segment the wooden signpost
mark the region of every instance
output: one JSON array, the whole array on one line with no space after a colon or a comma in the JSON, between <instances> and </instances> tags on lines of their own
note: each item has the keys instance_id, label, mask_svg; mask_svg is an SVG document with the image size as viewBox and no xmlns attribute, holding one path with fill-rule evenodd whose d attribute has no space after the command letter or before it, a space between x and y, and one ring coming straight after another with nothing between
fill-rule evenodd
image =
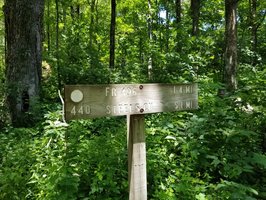
<instances>
[{"instance_id":1,"label":"wooden signpost","mask_svg":"<svg viewBox=\"0 0 266 200\"><path fill-rule=\"evenodd\" d=\"M107 116L118 116L127 115L128 127L128 163L129 185L129 200L147 200L147 185L146 162L146 150L144 120L144 114L163 112L169 112L185 110L193 110L198 108L198 92L197 83L192 84L120 84L98 85L65 85L65 119L68 120L83 119Z\"/></svg>"}]
</instances>

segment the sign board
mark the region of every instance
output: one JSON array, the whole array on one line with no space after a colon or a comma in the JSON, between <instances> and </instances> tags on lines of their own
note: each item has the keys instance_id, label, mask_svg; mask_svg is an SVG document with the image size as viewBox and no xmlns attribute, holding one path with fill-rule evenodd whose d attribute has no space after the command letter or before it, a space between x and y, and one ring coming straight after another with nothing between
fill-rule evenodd
<instances>
[{"instance_id":1,"label":"sign board","mask_svg":"<svg viewBox=\"0 0 266 200\"><path fill-rule=\"evenodd\" d=\"M187 110L193 110L198 108L198 98L197 83L191 84L119 84L97 85L65 85L65 116L66 120L92 118L106 116L117 116L126 115L143 114L163 112Z\"/></svg>"}]
</instances>

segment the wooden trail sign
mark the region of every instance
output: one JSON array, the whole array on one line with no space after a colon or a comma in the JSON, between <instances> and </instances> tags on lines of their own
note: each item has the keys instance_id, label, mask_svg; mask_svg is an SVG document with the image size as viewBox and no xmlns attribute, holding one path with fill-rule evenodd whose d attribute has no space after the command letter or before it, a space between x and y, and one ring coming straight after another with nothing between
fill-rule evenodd
<instances>
[{"instance_id":1,"label":"wooden trail sign","mask_svg":"<svg viewBox=\"0 0 266 200\"><path fill-rule=\"evenodd\" d=\"M128 143L128 168L129 190L129 200L147 200L147 185L146 162L146 151L144 119L144 114L162 112L189 110L193 110L198 108L198 94L197 83L192 84L122 84L100 85L65 85L65 119L67 120L93 118L98 117L127 115Z\"/></svg>"},{"instance_id":2,"label":"wooden trail sign","mask_svg":"<svg viewBox=\"0 0 266 200\"><path fill-rule=\"evenodd\" d=\"M115 116L139 114L143 114L163 112L198 109L198 101L197 84L115 84L111 85L65 85L65 116L66 120L77 119L82 119L107 116Z\"/></svg>"}]
</instances>

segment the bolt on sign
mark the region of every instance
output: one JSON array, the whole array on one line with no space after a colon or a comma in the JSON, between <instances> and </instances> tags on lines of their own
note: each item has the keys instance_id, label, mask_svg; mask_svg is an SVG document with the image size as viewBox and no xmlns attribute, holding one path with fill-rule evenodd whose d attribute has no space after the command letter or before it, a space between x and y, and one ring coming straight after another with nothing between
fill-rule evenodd
<instances>
[{"instance_id":1,"label":"bolt on sign","mask_svg":"<svg viewBox=\"0 0 266 200\"><path fill-rule=\"evenodd\" d=\"M66 120L91 118L107 116L115 116L139 114L143 114L174 111L189 110L197 109L198 105L198 101L197 84L128 84L94 85L65 85L65 114Z\"/></svg>"},{"instance_id":2,"label":"bolt on sign","mask_svg":"<svg viewBox=\"0 0 266 200\"><path fill-rule=\"evenodd\" d=\"M65 120L83 119L107 116L116 116L127 115L128 143L128 164L129 200L147 200L147 185L146 162L146 151L144 114L152 113L176 111L187 110L193 110L198 108L198 100L197 83L191 84L122 84L100 85L65 85Z\"/></svg>"}]
</instances>

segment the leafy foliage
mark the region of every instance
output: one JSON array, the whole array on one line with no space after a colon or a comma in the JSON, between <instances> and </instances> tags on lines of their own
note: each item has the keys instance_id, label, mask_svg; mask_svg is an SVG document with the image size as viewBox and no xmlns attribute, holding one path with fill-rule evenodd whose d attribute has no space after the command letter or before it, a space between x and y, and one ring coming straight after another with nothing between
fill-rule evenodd
<instances>
[{"instance_id":1,"label":"leafy foliage","mask_svg":"<svg viewBox=\"0 0 266 200\"><path fill-rule=\"evenodd\" d=\"M13 128L8 122L5 100L5 70L4 63L0 63L0 200L30 199L35 200L69 200L128 199L127 150L126 121L123 117L73 121L67 124L62 119L61 107L58 96L59 85L68 84L82 84L160 82L174 83L196 81L199 85L199 110L192 112L158 113L146 116L147 165L148 179L148 199L159 200L169 200L182 199L187 200L266 199L266 114L265 105L266 97L265 30L265 20L261 21L265 13L265 1L258 1L257 13L258 23L258 45L256 51L252 48L249 18L249 1L239 1L239 60L238 75L239 89L233 94L216 95L224 89L223 79L224 19L224 1L202 0L200 27L200 35L190 36L191 22L189 1L182 1L182 21L177 26L174 1L153 0L150 9L147 1L139 0L117 1L116 60L116 66L111 71L108 67L109 49L108 41L110 17L110 6L108 1L102 0L68 0L59 2L59 10L56 14L55 2L46 1L44 50L43 57L43 104L38 108L42 117L29 116L40 123L31 128ZM58 36L55 25L57 14L59 18ZM0 37L4 37L3 25L0 23ZM0 43L1 55L4 55L4 44ZM149 38L149 24L152 29L152 39ZM60 40L58 50L56 46L56 39ZM168 22L162 13L168 13ZM147 69L152 60L152 70ZM152 15L152 20L147 19Z\"/></svg>"},{"instance_id":2,"label":"leafy foliage","mask_svg":"<svg viewBox=\"0 0 266 200\"><path fill-rule=\"evenodd\" d=\"M1 133L1 180L0 184L1 188L1 194L0 199L67 199L86 199L89 194L90 199L116 199L125 197L127 186L126 154L125 143L126 139L123 126L106 129L107 125L115 123L114 119L104 120L96 120L95 123L83 121L75 122L68 124L58 121L58 113L52 113L46 116L46 120L39 129L35 130L23 129L10 129L5 132Z\"/></svg>"},{"instance_id":3,"label":"leafy foliage","mask_svg":"<svg viewBox=\"0 0 266 200\"><path fill-rule=\"evenodd\" d=\"M211 84L210 80L202 79L200 86L200 110L191 113L186 112L154 114L146 116L148 189L149 199L250 199L265 198L265 180L266 160L264 145L265 112L256 108L261 108L260 99L265 97L263 91L249 99L245 98L246 93L241 90L233 96L221 98L216 95L217 88L222 88L221 84ZM71 199L128 199L126 133L126 122L124 117L74 121L68 124L60 121L61 111L52 111L45 115L45 120L35 128L28 129L15 129L11 127L4 128L0 134L0 156L1 160L0 177L1 199ZM254 110L247 110L247 103L250 103Z\"/></svg>"}]
</instances>

